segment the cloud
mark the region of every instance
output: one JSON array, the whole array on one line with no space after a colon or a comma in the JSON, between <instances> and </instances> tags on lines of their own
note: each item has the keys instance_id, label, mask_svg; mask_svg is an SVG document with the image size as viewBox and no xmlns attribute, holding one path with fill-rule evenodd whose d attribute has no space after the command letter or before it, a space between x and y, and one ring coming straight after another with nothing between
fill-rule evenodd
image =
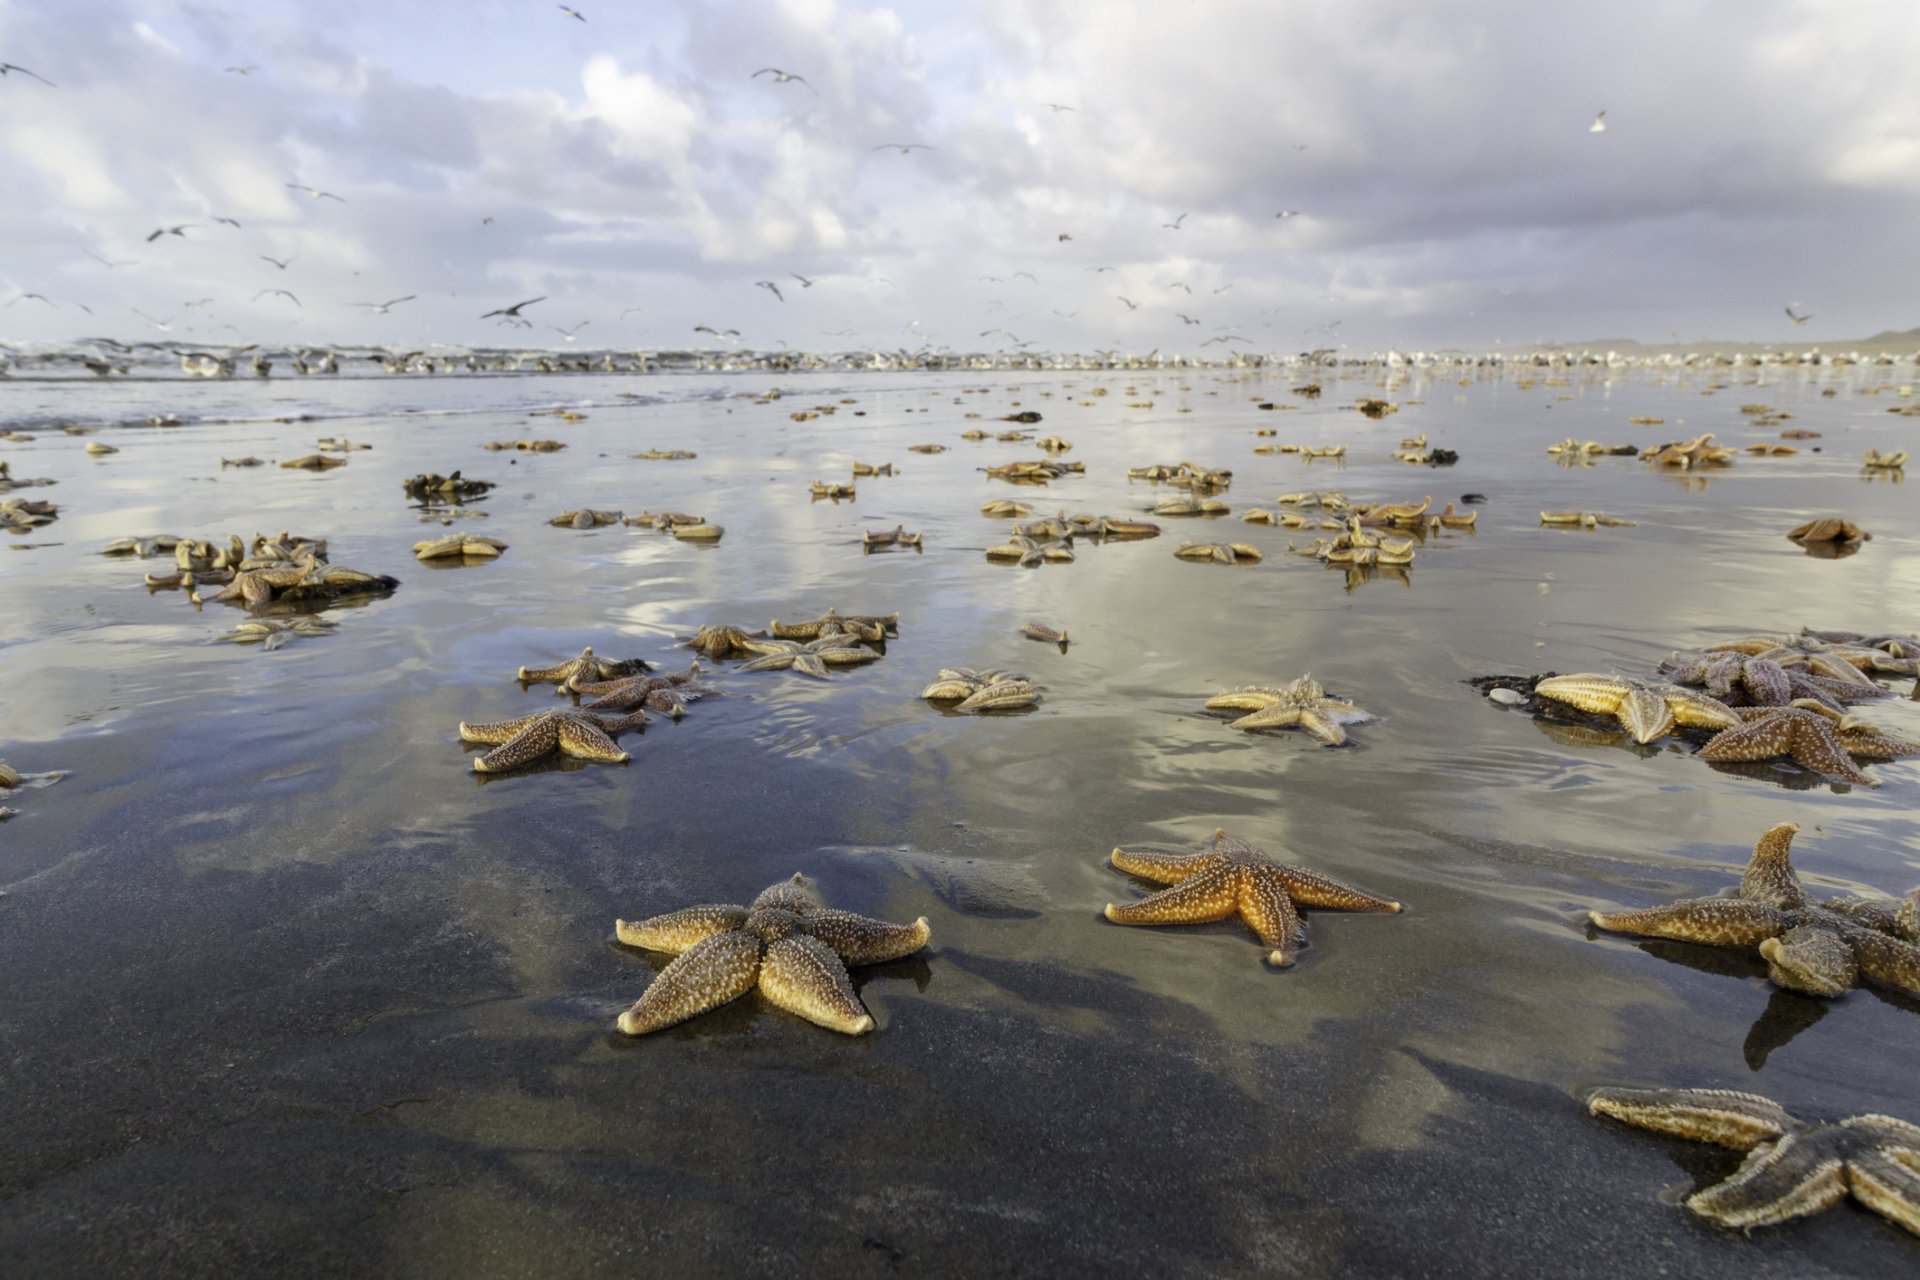
<instances>
[{"instance_id":1,"label":"cloud","mask_svg":"<svg viewBox=\"0 0 1920 1280\"><path fill-rule=\"evenodd\" d=\"M1282 352L1320 343L1331 321L1354 344L1470 345L1625 332L1807 340L1779 329L1785 300L1812 305L1829 335L1915 324L1898 272L1920 185L1920 85L1907 76L1920 20L1891 0L1559 6L1480 0L1439 8L1414 0L1218 0L1174 9L1146 0L905 0L893 6L833 0L690 0L590 13L586 25L499 0L422 0L401 24L370 0L316 8L284 0L230 9L176 0L75 0L59 5L0 4L0 48L61 86L8 77L0 140L16 195L0 211L5 279L94 309L0 308L0 337L143 336L130 307L169 315L182 298L216 296L201 324L279 341L301 332L260 287L294 287L310 327L405 342L496 339L478 312L541 291L600 340L627 346L679 344L695 322L728 323L759 345L820 345L820 331L851 327L884 346L910 332L968 348L993 326L1054 346L1190 346L1226 325ZM823 279L784 305L752 284L791 271ZM419 292L405 315L365 318L350 303ZM306 200L288 181L336 191L346 202ZM147 244L162 221L208 224ZM772 65L805 77L805 84L751 74ZM108 273L86 251L140 265ZM930 143L906 157L876 145ZM258 254L298 258L281 274Z\"/></svg>"}]
</instances>

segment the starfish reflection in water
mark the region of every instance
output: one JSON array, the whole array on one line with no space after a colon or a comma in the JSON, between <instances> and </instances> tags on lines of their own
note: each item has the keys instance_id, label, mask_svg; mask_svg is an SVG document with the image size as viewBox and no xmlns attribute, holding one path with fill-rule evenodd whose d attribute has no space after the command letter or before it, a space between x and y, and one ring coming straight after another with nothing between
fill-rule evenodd
<instances>
[{"instance_id":1,"label":"starfish reflection in water","mask_svg":"<svg viewBox=\"0 0 1920 1280\"><path fill-rule=\"evenodd\" d=\"M1401 912L1402 904L1370 894L1307 868L1276 862L1251 845L1216 828L1211 849L1194 855L1113 850L1110 856L1114 867L1147 880L1172 886L1126 906L1106 905L1104 915L1114 923L1148 925L1214 922L1238 914L1269 949L1268 962L1278 968L1292 964L1305 931L1296 908L1301 905L1357 911Z\"/></svg>"},{"instance_id":2,"label":"starfish reflection in water","mask_svg":"<svg viewBox=\"0 0 1920 1280\"><path fill-rule=\"evenodd\" d=\"M1869 1113L1826 1124L1801 1122L1772 1100L1753 1094L1717 1089L1651 1089L1599 1088L1588 1096L1589 1113L1606 1116L1643 1128L1750 1152L1732 1176L1687 1198L1688 1209L1720 1226L1743 1229L1776 1224L1824 1210L1849 1195L1908 1231L1920 1236L1920 1127L1889 1116Z\"/></svg>"},{"instance_id":3,"label":"starfish reflection in water","mask_svg":"<svg viewBox=\"0 0 1920 1280\"><path fill-rule=\"evenodd\" d=\"M1626 912L1589 911L1589 920L1603 930L1719 946L1758 949L1773 982L1787 989L1827 997L1842 995L1865 977L1911 995L1920 996L1920 888L1903 899L1844 897L1816 903L1808 898L1789 860L1790 843L1799 826L1782 822L1761 836L1734 897L1686 899L1664 906Z\"/></svg>"},{"instance_id":4,"label":"starfish reflection in water","mask_svg":"<svg viewBox=\"0 0 1920 1280\"><path fill-rule=\"evenodd\" d=\"M763 891L749 906L701 905L635 922L616 921L616 938L625 945L677 954L635 1004L617 1021L620 1030L633 1037L672 1026L740 997L756 987L773 1004L824 1027L855 1036L873 1029L873 1020L852 989L846 967L897 960L923 948L931 935L926 917L904 926L824 907L806 878L798 874Z\"/></svg>"}]
</instances>

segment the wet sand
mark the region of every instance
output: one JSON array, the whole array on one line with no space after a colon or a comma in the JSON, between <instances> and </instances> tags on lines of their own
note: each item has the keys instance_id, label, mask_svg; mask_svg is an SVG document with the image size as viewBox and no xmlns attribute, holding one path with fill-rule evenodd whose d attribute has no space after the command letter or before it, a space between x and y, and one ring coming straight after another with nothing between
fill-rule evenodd
<instances>
[{"instance_id":1,"label":"wet sand","mask_svg":"<svg viewBox=\"0 0 1920 1280\"><path fill-rule=\"evenodd\" d=\"M16 477L52 476L61 518L0 553L0 757L22 770L71 769L0 827L0 951L10 995L0 1026L0 1270L567 1275L623 1267L691 1274L1641 1274L1659 1267L1705 1276L1898 1274L1920 1244L1855 1205L1746 1237L1698 1222L1674 1201L1738 1157L1589 1118L1577 1095L1594 1084L1748 1088L1812 1118L1879 1110L1919 1121L1920 1004L1864 989L1832 1002L1774 990L1757 957L1589 932L1583 914L1729 888L1761 830L1798 821L1795 861L1810 885L1902 892L1920 882L1919 761L1874 764L1877 791L1558 734L1475 694L1468 676L1553 670L1647 672L1673 648L1804 626L1910 631L1920 575L1908 489L1860 475L1863 450L1912 447L1916 430L1869 389L1912 371L1863 368L1701 375L1322 381L1323 398L1264 413L1299 377L1211 373L779 378L785 398L616 404L641 378L516 379L511 395L591 405L574 425L515 411L103 428L104 460L58 432L0 447ZM611 923L699 902L741 900L799 870L836 906L933 926L925 954L853 974L879 1029L850 1041L748 999L639 1041L611 1029L665 959L616 945ZM820 681L720 664L713 697L622 739L633 761L475 778L454 727L561 705L512 672L594 649L681 667L698 624L812 617L826 608L902 614L883 660ZM1195 847L1215 828L1410 906L1401 917L1311 911L1301 963L1276 973L1242 925L1121 929L1099 913L1148 889L1105 865L1113 845ZM332 561L402 580L393 596L327 612L340 630L271 652L211 642L246 614L140 585L168 563L98 556L116 536L285 530L330 538ZM1475 533L1431 537L1406 575L1357 582L1285 550L1306 536L1238 520L1284 491L1329 488L1359 500L1489 495ZM1235 472L1224 520L1163 519L1160 539L1080 545L1075 563L1021 570L982 557L1006 532L980 502L1136 516L1169 489L1125 480L1127 466L1189 459ZM1306 673L1376 714L1336 750L1298 734L1241 735L1198 709L1212 692ZM434 570L408 548L443 531L407 505L402 478L455 468L500 484L466 528L512 544L498 562ZM1647 445L1713 430L1728 445L1776 439L1784 426L1824 435L1689 481L1622 457L1562 469L1544 449L1565 436ZM328 398L477 402L478 381L398 388L166 387L139 414ZM1030 715L945 716L915 696L943 665L1024 669L1045 687ZM1029 408L1088 471L1038 488L987 480L978 467L1041 455L1034 446L957 438ZM728 530L715 548L619 527L579 533L545 521L577 506L702 512ZM132 417L136 388L40 387L31 416ZM1781 535L1821 514L1845 514L1876 534L1857 556L1816 560ZM219 470L220 457L295 458L326 433L373 444L336 471ZM1231 568L1174 559L1183 538L1255 543L1265 563ZM842 504L808 501L809 481L846 479L852 460L896 464ZM1344 463L1251 454L1262 426L1289 442L1348 444ZM1541 509L1605 510L1636 528L1543 530ZM861 529L922 531L925 551L862 554ZM1920 737L1920 705L1901 699L1863 708L1876 724ZM1392 461L1402 435L1461 453L1443 470ZM483 453L482 440L564 438L561 454ZM1421 402L1374 423L1349 406L1371 394ZM1015 634L1029 620L1068 630L1067 653ZM1760 400L1797 416L1756 430L1737 409ZM634 461L649 447L694 449L692 462Z\"/></svg>"}]
</instances>

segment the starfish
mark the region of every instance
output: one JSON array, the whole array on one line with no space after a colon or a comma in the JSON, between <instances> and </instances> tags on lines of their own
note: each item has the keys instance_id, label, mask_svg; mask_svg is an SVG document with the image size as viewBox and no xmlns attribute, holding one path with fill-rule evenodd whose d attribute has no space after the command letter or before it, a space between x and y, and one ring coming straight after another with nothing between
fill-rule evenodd
<instances>
[{"instance_id":1,"label":"starfish","mask_svg":"<svg viewBox=\"0 0 1920 1280\"><path fill-rule=\"evenodd\" d=\"M1150 925L1217 921L1237 913L1269 949L1268 962L1278 968L1292 964L1304 931L1297 909L1298 904L1360 911L1401 912L1402 904L1380 898L1300 866L1275 862L1255 847L1216 828L1210 851L1188 855L1136 852L1115 848L1109 857L1116 868L1155 882L1172 886L1126 906L1106 905L1105 918L1116 923Z\"/></svg>"},{"instance_id":2,"label":"starfish","mask_svg":"<svg viewBox=\"0 0 1920 1280\"><path fill-rule=\"evenodd\" d=\"M473 771L481 773L503 772L557 752L580 759L622 764L631 758L613 742L611 736L647 722L644 710L623 716L606 716L569 708L550 710L502 722L482 724L460 723L459 732L462 741L495 744L495 749L473 759Z\"/></svg>"},{"instance_id":3,"label":"starfish","mask_svg":"<svg viewBox=\"0 0 1920 1280\"><path fill-rule=\"evenodd\" d=\"M845 634L872 641L882 641L890 634L898 636L898 613L883 616L865 615L841 615L831 608L819 618L785 625L775 618L769 626L774 637L793 640L812 640L831 635Z\"/></svg>"},{"instance_id":4,"label":"starfish","mask_svg":"<svg viewBox=\"0 0 1920 1280\"><path fill-rule=\"evenodd\" d=\"M1760 837L1734 897L1685 899L1664 906L1620 913L1588 912L1592 924L1609 931L1742 948L1756 947L1769 966L1769 977L1780 987L1822 996L1838 996L1857 984L1860 975L1918 996L1920 988L1920 889L1903 900L1876 898L1840 898L1817 904L1809 900L1789 860L1790 843L1800 827L1791 822L1775 825Z\"/></svg>"},{"instance_id":5,"label":"starfish","mask_svg":"<svg viewBox=\"0 0 1920 1280\"><path fill-rule=\"evenodd\" d=\"M440 538L419 542L413 548L417 558L423 561L452 557L457 559L478 558L496 558L509 546L503 541L470 533L454 533Z\"/></svg>"},{"instance_id":6,"label":"starfish","mask_svg":"<svg viewBox=\"0 0 1920 1280\"><path fill-rule=\"evenodd\" d=\"M608 681L645 672L650 664L638 659L615 661L596 657L591 646L583 648L580 656L550 667L534 668L521 665L517 678L523 683L554 683L560 685L563 693L573 691L572 687L577 680Z\"/></svg>"},{"instance_id":7,"label":"starfish","mask_svg":"<svg viewBox=\"0 0 1920 1280\"><path fill-rule=\"evenodd\" d=\"M1758 1095L1718 1089L1599 1089L1588 1096L1588 1110L1638 1127L1751 1152L1732 1176L1687 1198L1686 1205L1693 1212L1721 1226L1740 1229L1776 1224L1824 1210L1849 1195L1911 1233L1920 1235L1920 1127L1883 1114L1860 1115L1824 1125L1799 1121L1774 1102Z\"/></svg>"},{"instance_id":8,"label":"starfish","mask_svg":"<svg viewBox=\"0 0 1920 1280\"><path fill-rule=\"evenodd\" d=\"M1581 710L1616 718L1638 743L1647 744L1671 732L1676 725L1720 729L1736 728L1740 722L1729 707L1699 692L1676 685L1594 674L1556 676L1539 682L1534 692Z\"/></svg>"},{"instance_id":9,"label":"starfish","mask_svg":"<svg viewBox=\"0 0 1920 1280\"><path fill-rule=\"evenodd\" d=\"M1301 677L1280 688L1250 688L1226 692L1209 699L1205 704L1206 710L1232 710L1252 712L1231 722L1231 727L1249 731L1261 729L1299 727L1328 745L1341 745L1347 740L1342 724L1371 720L1371 715L1351 702L1327 697L1324 690L1309 674Z\"/></svg>"},{"instance_id":10,"label":"starfish","mask_svg":"<svg viewBox=\"0 0 1920 1280\"><path fill-rule=\"evenodd\" d=\"M677 954L634 1005L619 1017L618 1029L633 1037L671 1026L738 998L757 986L770 1003L822 1026L854 1036L871 1030L875 1023L852 989L846 966L881 963L901 958L923 948L931 934L925 916L908 925L898 925L822 906L807 878L798 874L763 891L749 906L701 905L635 922L616 921L616 937L622 944Z\"/></svg>"},{"instance_id":11,"label":"starfish","mask_svg":"<svg viewBox=\"0 0 1920 1280\"><path fill-rule=\"evenodd\" d=\"M696 661L685 671L677 673L630 676L608 680L581 681L576 677L563 685L563 691L595 696L595 700L586 704L583 709L590 712L629 710L643 706L678 719L683 715L685 703L705 696L707 690L688 687L702 671Z\"/></svg>"},{"instance_id":12,"label":"starfish","mask_svg":"<svg viewBox=\"0 0 1920 1280\"><path fill-rule=\"evenodd\" d=\"M1037 688L1026 675L1007 671L976 671L965 668L939 670L937 679L923 690L920 696L926 700L951 704L942 710L967 713L1018 709L1034 705L1039 701Z\"/></svg>"},{"instance_id":13,"label":"starfish","mask_svg":"<svg viewBox=\"0 0 1920 1280\"><path fill-rule=\"evenodd\" d=\"M1809 708L1826 708L1808 699L1803 705L1749 709L1757 712L1738 726L1717 734L1696 753L1704 760L1719 762L1751 762L1790 756L1795 762L1818 773L1868 787L1878 787L1879 781L1855 766L1838 732L1843 725L1860 741L1893 748L1873 754L1892 755L1902 753L1897 740L1887 739L1850 718L1837 722Z\"/></svg>"},{"instance_id":14,"label":"starfish","mask_svg":"<svg viewBox=\"0 0 1920 1280\"><path fill-rule=\"evenodd\" d=\"M1880 633L1874 634L1814 629L1802 627L1801 637L1837 644L1880 649L1895 658L1909 658L1920 657L1920 636L1910 634Z\"/></svg>"},{"instance_id":15,"label":"starfish","mask_svg":"<svg viewBox=\"0 0 1920 1280\"><path fill-rule=\"evenodd\" d=\"M1862 685L1873 683L1864 671L1871 669L1909 675L1916 674L1916 663L1910 659L1901 659L1873 646L1831 642L1804 634L1792 637L1757 635L1709 647L1707 652L1728 651L1768 658L1787 668L1800 667L1826 678Z\"/></svg>"}]
</instances>

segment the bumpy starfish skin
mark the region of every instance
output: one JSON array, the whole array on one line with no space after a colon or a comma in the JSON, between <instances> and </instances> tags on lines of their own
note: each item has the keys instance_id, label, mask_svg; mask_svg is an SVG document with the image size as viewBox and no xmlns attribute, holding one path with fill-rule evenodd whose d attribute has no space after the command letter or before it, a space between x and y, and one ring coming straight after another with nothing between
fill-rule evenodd
<instances>
[{"instance_id":1,"label":"bumpy starfish skin","mask_svg":"<svg viewBox=\"0 0 1920 1280\"><path fill-rule=\"evenodd\" d=\"M1688 1198L1688 1209L1721 1226L1743 1230L1782 1222L1823 1210L1849 1195L1913 1234L1920 1235L1920 1127L1883 1115L1861 1115L1830 1124L1805 1124L1766 1098L1733 1091L1600 1089L1588 1098L1590 1114L1605 1115L1642 1127L1751 1152L1731 1177Z\"/></svg>"},{"instance_id":2,"label":"bumpy starfish skin","mask_svg":"<svg viewBox=\"0 0 1920 1280\"><path fill-rule=\"evenodd\" d=\"M1817 904L1809 900L1789 860L1790 843L1799 826L1782 822L1761 836L1734 897L1688 899L1644 910L1613 913L1589 911L1591 923L1609 931L1758 950L1777 986L1817 995L1836 996L1856 985L1861 974L1885 985L1920 995L1920 946L1913 940L1920 926L1909 924L1913 899L1876 901L1848 898Z\"/></svg>"},{"instance_id":3,"label":"bumpy starfish skin","mask_svg":"<svg viewBox=\"0 0 1920 1280\"><path fill-rule=\"evenodd\" d=\"M1341 745L1347 740L1342 724L1368 720L1372 716L1351 702L1327 697L1324 690L1310 675L1305 675L1279 688L1251 688L1226 692L1209 699L1204 705L1206 710L1242 710L1252 713L1231 722L1231 727L1249 731L1273 728L1298 727L1329 745Z\"/></svg>"},{"instance_id":4,"label":"bumpy starfish skin","mask_svg":"<svg viewBox=\"0 0 1920 1280\"><path fill-rule=\"evenodd\" d=\"M1638 743L1650 743L1672 731L1675 726L1728 729L1740 723L1731 708L1699 692L1676 685L1593 674L1556 676L1539 682L1535 693L1592 713L1615 717Z\"/></svg>"},{"instance_id":5,"label":"bumpy starfish skin","mask_svg":"<svg viewBox=\"0 0 1920 1280\"><path fill-rule=\"evenodd\" d=\"M702 669L694 662L685 672L630 676L618 679L582 682L577 677L562 684L565 690L595 697L583 707L590 712L628 710L643 706L678 719L684 714L685 703L704 697L707 690L690 686Z\"/></svg>"},{"instance_id":6,"label":"bumpy starfish skin","mask_svg":"<svg viewBox=\"0 0 1920 1280\"><path fill-rule=\"evenodd\" d=\"M558 751L576 758L622 764L632 758L615 744L609 735L646 723L643 711L630 716L602 716L571 709L546 711L508 721L483 724L462 723L458 729L464 741L498 744L494 750L473 759L473 771L484 773L499 772L518 767Z\"/></svg>"},{"instance_id":7,"label":"bumpy starfish skin","mask_svg":"<svg viewBox=\"0 0 1920 1280\"><path fill-rule=\"evenodd\" d=\"M1817 713L1795 707L1765 709L1763 713L1716 735L1696 753L1704 760L1726 762L1751 762L1790 756L1795 762L1822 774L1867 787L1877 787L1880 782L1854 765L1832 722Z\"/></svg>"},{"instance_id":8,"label":"bumpy starfish skin","mask_svg":"<svg viewBox=\"0 0 1920 1280\"><path fill-rule=\"evenodd\" d=\"M749 907L707 904L637 922L616 921L616 937L626 945L679 953L617 1023L623 1032L637 1036L675 1024L735 999L757 986L771 1003L827 1028L855 1035L872 1029L873 1021L853 991L845 966L878 963L903 957L923 947L931 935L924 916L911 925L897 925L822 906L803 877L797 875L762 892Z\"/></svg>"},{"instance_id":9,"label":"bumpy starfish skin","mask_svg":"<svg viewBox=\"0 0 1920 1280\"><path fill-rule=\"evenodd\" d=\"M1188 855L1112 850L1111 862L1119 870L1172 887L1125 906L1107 904L1104 916L1115 923L1150 925L1217 921L1237 913L1269 949L1268 962L1279 968L1293 963L1304 930L1295 904L1359 911L1400 912L1402 904L1375 896L1303 867L1275 862L1253 846L1217 828L1210 851Z\"/></svg>"}]
</instances>

